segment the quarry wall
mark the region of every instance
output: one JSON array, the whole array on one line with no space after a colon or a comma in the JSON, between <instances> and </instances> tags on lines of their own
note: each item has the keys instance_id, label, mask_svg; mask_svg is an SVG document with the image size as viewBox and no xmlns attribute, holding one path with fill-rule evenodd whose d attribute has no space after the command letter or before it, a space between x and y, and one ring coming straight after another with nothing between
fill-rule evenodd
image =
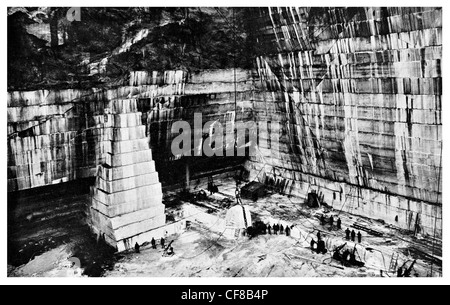
<instances>
[{"instance_id":1,"label":"quarry wall","mask_svg":"<svg viewBox=\"0 0 450 305\"><path fill-rule=\"evenodd\" d=\"M175 161L170 152L171 141L177 135L170 132L173 121L184 120L193 124L193 113L202 113L203 121L217 120L223 123L230 121L280 122L281 129L274 130L266 123L267 129L258 129L258 155L249 157L245 164L252 178L269 184L284 193L304 197L313 190L319 193L326 203L336 209L385 221L401 228L437 236L442 235L442 70L442 9L428 8L262 8L249 15L261 54L255 59L255 71L238 69L210 70L193 73L182 71L148 72L143 71L131 72L128 85L110 89L14 91L8 92L8 191L22 190L87 177L94 177L97 165L105 161L105 144L101 140L109 101L117 99L137 99L137 111L142 113L141 118L156 164ZM270 140L279 137L277 144Z\"/></svg>"},{"instance_id":2,"label":"quarry wall","mask_svg":"<svg viewBox=\"0 0 450 305\"><path fill-rule=\"evenodd\" d=\"M248 121L251 115L251 103L252 87L251 72L244 70L224 69L226 70L209 70L191 74L181 71L149 72L134 72L130 74L129 85L110 89L75 90L71 89L55 91L42 90L36 91L18 91L8 92L8 106L7 110L8 122L8 191L21 190L95 176L97 164L104 162L108 144L103 140L105 132L109 132L105 127L105 121L113 109L108 109L109 101L133 98L137 100L137 112L142 113L141 119L156 162L172 162L174 158L170 151L172 140L179 134L171 132L172 123L179 120L185 120L193 126L194 113L201 113L203 124L209 121L217 120L224 124L229 120Z\"/></svg>"},{"instance_id":3,"label":"quarry wall","mask_svg":"<svg viewBox=\"0 0 450 305\"><path fill-rule=\"evenodd\" d=\"M247 165L258 179L271 182L284 192L303 196L310 190L317 191L329 205L342 210L383 220L394 225L411 230L417 229L432 235L441 235L442 205L441 155L442 143L442 79L441 70L442 48L442 10L438 8L267 8L255 13L253 22L262 53L257 59L257 67L260 80L255 82L254 106L255 120L280 121L282 127L279 147L260 147L261 155L251 158Z\"/></svg>"}]
</instances>

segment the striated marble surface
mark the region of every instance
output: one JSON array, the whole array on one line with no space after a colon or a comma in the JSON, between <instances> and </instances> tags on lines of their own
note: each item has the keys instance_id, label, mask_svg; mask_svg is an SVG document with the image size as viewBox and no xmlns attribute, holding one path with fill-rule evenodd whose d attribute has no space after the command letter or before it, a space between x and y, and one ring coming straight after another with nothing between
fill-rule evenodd
<instances>
[{"instance_id":1,"label":"striated marble surface","mask_svg":"<svg viewBox=\"0 0 450 305\"><path fill-rule=\"evenodd\" d=\"M193 125L194 113L202 113L202 122L217 120L224 125L229 121L279 122L282 128L272 128L270 124L259 124L264 127L258 130L258 155L248 158L246 165L254 178L273 185L282 192L303 197L311 190L317 190L329 205L348 212L382 220L405 229L438 236L442 235L442 70L442 12L441 8L264 8L251 10L248 19L258 52L254 71L239 69L206 70L190 73L179 70L159 72L143 71L130 72L128 85L108 89L15 91L8 92L8 191L22 190L95 175L97 165L106 161L104 154L110 147L102 140L114 134L103 126L110 113L109 102L113 100L137 99L136 112L140 112L142 126L132 132L120 131L122 137L145 136L149 139L155 165L165 166L174 160L170 153L170 144L176 135L171 133L172 122L182 119ZM119 150L126 147L117 143ZM270 140L279 137L279 143Z\"/></svg>"},{"instance_id":2,"label":"striated marble surface","mask_svg":"<svg viewBox=\"0 0 450 305\"><path fill-rule=\"evenodd\" d=\"M217 120L224 125L236 118L236 121L248 121L252 114L252 96L253 84L250 71L239 69L225 69L221 70L209 70L189 74L183 71L147 72L131 72L129 86L106 89L75 90L71 89L55 91L44 90L34 91L13 91L8 93L8 191L21 190L68 181L80 178L95 176L97 165L104 162L105 140L108 135L112 135L113 130L105 127L105 121L113 110L109 106L111 100L121 100L125 108L126 98L133 98L137 100L135 112L142 112L141 118L142 126L129 132L125 130L119 131L133 137L136 132L143 133L149 138L154 160L158 163L165 164L174 160L170 150L172 140L178 134L172 134L171 127L174 121L185 120L194 126L194 113L202 114L202 123Z\"/></svg>"},{"instance_id":3,"label":"striated marble surface","mask_svg":"<svg viewBox=\"0 0 450 305\"><path fill-rule=\"evenodd\" d=\"M330 205L340 202L343 208L353 213L381 219L408 229L419 227L422 232L440 235L442 227L442 183L441 170L442 124L441 117L442 93L441 61L442 57L442 9L430 8L288 8L262 9L252 17L262 54L256 59L260 80L255 91L254 107L256 120L283 121L279 149L270 149L263 158L251 158L247 164L255 176L264 168L258 179L276 181L284 192L304 196L308 190L313 189L321 193Z\"/></svg>"}]
</instances>

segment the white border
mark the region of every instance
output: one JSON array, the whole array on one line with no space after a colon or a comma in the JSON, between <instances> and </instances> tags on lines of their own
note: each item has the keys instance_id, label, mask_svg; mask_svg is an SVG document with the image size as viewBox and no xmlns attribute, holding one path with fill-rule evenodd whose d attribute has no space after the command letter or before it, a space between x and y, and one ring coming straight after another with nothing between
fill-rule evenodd
<instances>
[{"instance_id":1,"label":"white border","mask_svg":"<svg viewBox=\"0 0 450 305\"><path fill-rule=\"evenodd\" d=\"M420 285L441 285L450 281L449 245L444 238L443 249L443 278L416 278L412 279L386 278L159 278L30 278L7 278L7 255L6 251L7 239L6 233L7 225L7 184L6 169L7 161L6 100L2 104L5 121L0 128L0 142L3 148L0 156L3 166L3 173L0 177L0 183L2 199L0 239L0 271L0 284L58 284L90 284L94 285L105 284L120 284L124 285L135 284L168 285L180 284L189 285L262 285L266 284L275 285L356 285L397 285L401 284ZM409 6L413 7L428 6L443 7L443 22L448 21L449 2L431 0L425 1L413 0L381 1L377 0L371 1L352 0L342 1L303 1L281 0L245 1L230 0L226 2L215 0L181 1L177 0L151 1L139 1L135 0L119 1L112 1L98 0L94 2L85 0L81 1L62 2L53 0L37 1L15 1L7 0L2 2L3 10L1 16L1 31L3 39L3 45L1 49L1 63L3 96L6 98L7 90L7 61L7 48L6 44L7 30L7 16L6 11L8 6L85 6L222 6L312 6L372 6L376 7L389 6ZM449 48L450 44L449 35L444 25L443 38L443 71L448 71ZM443 199L444 204L443 213L443 218L447 220L443 224L443 236L448 236L450 221L449 209L444 205L449 198L449 191L444 188ZM450 123L443 119L443 156L448 152ZM449 185L448 180L448 165L445 158L443 158L443 186ZM448 92L446 85L450 85L444 72L443 85L443 96L446 97ZM443 118L448 111L448 107L443 99Z\"/></svg>"}]
</instances>

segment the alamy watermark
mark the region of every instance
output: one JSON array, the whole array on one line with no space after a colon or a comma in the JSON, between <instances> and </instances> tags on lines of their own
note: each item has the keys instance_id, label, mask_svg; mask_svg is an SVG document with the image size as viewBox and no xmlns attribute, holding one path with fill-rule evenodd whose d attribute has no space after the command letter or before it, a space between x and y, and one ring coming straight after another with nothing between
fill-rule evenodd
<instances>
[{"instance_id":1,"label":"alamy watermark","mask_svg":"<svg viewBox=\"0 0 450 305\"><path fill-rule=\"evenodd\" d=\"M279 123L263 121L257 122L252 121L242 122L227 121L224 126L218 121L208 121L203 126L202 113L194 113L194 124L193 129L189 122L183 121L178 121L173 123L171 130L172 134L179 133L173 140L171 146L171 151L173 155L177 157L184 156L225 156L229 157L234 156L258 156L258 147L269 148L279 150Z\"/></svg>"},{"instance_id":2,"label":"alamy watermark","mask_svg":"<svg viewBox=\"0 0 450 305\"><path fill-rule=\"evenodd\" d=\"M81 21L81 7L72 7L67 11L66 15L66 19L70 22L77 21Z\"/></svg>"}]
</instances>

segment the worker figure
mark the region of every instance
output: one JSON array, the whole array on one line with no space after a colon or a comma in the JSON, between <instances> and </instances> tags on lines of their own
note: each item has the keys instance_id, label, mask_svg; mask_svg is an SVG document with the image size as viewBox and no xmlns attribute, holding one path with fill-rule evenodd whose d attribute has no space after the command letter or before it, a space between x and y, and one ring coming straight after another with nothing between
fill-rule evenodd
<instances>
[{"instance_id":1,"label":"worker figure","mask_svg":"<svg viewBox=\"0 0 450 305\"><path fill-rule=\"evenodd\" d=\"M277 233L279 229L279 228L278 224L275 224L274 226L273 224L274 234L277 235Z\"/></svg>"},{"instance_id":2,"label":"worker figure","mask_svg":"<svg viewBox=\"0 0 450 305\"><path fill-rule=\"evenodd\" d=\"M140 247L138 243L136 241L135 246L135 251L136 253L140 253Z\"/></svg>"},{"instance_id":3,"label":"worker figure","mask_svg":"<svg viewBox=\"0 0 450 305\"><path fill-rule=\"evenodd\" d=\"M272 228L270 224L267 225L268 234L271 235L272 233L271 232Z\"/></svg>"},{"instance_id":4,"label":"worker figure","mask_svg":"<svg viewBox=\"0 0 450 305\"><path fill-rule=\"evenodd\" d=\"M267 228L266 224L262 223L261 226L262 235L263 234L267 234Z\"/></svg>"},{"instance_id":5,"label":"worker figure","mask_svg":"<svg viewBox=\"0 0 450 305\"><path fill-rule=\"evenodd\" d=\"M153 249L156 249L156 242L154 238L152 236L151 244Z\"/></svg>"},{"instance_id":6,"label":"worker figure","mask_svg":"<svg viewBox=\"0 0 450 305\"><path fill-rule=\"evenodd\" d=\"M316 252L317 254L321 253L321 240L318 240L317 243Z\"/></svg>"},{"instance_id":7,"label":"worker figure","mask_svg":"<svg viewBox=\"0 0 450 305\"><path fill-rule=\"evenodd\" d=\"M342 258L342 262L343 264L347 262L348 260L349 254L350 256L350 252L347 248L343 253Z\"/></svg>"},{"instance_id":8,"label":"worker figure","mask_svg":"<svg viewBox=\"0 0 450 305\"><path fill-rule=\"evenodd\" d=\"M290 236L291 230L289 226L287 226L285 230L286 236Z\"/></svg>"},{"instance_id":9,"label":"worker figure","mask_svg":"<svg viewBox=\"0 0 450 305\"><path fill-rule=\"evenodd\" d=\"M97 243L104 244L105 244L106 240L105 233L99 233L97 236Z\"/></svg>"},{"instance_id":10,"label":"worker figure","mask_svg":"<svg viewBox=\"0 0 450 305\"><path fill-rule=\"evenodd\" d=\"M362 237L362 235L359 230L357 235L358 241L358 243L361 243Z\"/></svg>"},{"instance_id":11,"label":"worker figure","mask_svg":"<svg viewBox=\"0 0 450 305\"><path fill-rule=\"evenodd\" d=\"M242 204L241 195L241 191L238 185L236 186L235 195L237 204L243 205Z\"/></svg>"},{"instance_id":12,"label":"worker figure","mask_svg":"<svg viewBox=\"0 0 450 305\"><path fill-rule=\"evenodd\" d=\"M324 225L325 223L325 218L323 214L322 214L320 219L321 225Z\"/></svg>"},{"instance_id":13,"label":"worker figure","mask_svg":"<svg viewBox=\"0 0 450 305\"><path fill-rule=\"evenodd\" d=\"M354 243L356 235L356 234L354 230L352 230L351 233L351 239Z\"/></svg>"},{"instance_id":14,"label":"worker figure","mask_svg":"<svg viewBox=\"0 0 450 305\"><path fill-rule=\"evenodd\" d=\"M337 220L337 229L340 230L341 228L341 220L339 217Z\"/></svg>"},{"instance_id":15,"label":"worker figure","mask_svg":"<svg viewBox=\"0 0 450 305\"><path fill-rule=\"evenodd\" d=\"M332 229L334 221L334 220L333 216L330 216L329 221L330 226Z\"/></svg>"},{"instance_id":16,"label":"worker figure","mask_svg":"<svg viewBox=\"0 0 450 305\"><path fill-rule=\"evenodd\" d=\"M212 182L208 182L207 186L207 190L210 192L210 196L213 195L212 186Z\"/></svg>"},{"instance_id":17,"label":"worker figure","mask_svg":"<svg viewBox=\"0 0 450 305\"><path fill-rule=\"evenodd\" d=\"M356 244L352 252L350 252L350 262L351 264L355 264L356 262Z\"/></svg>"},{"instance_id":18,"label":"worker figure","mask_svg":"<svg viewBox=\"0 0 450 305\"><path fill-rule=\"evenodd\" d=\"M319 230L317 233L318 242L319 241L321 240L321 235Z\"/></svg>"},{"instance_id":19,"label":"worker figure","mask_svg":"<svg viewBox=\"0 0 450 305\"><path fill-rule=\"evenodd\" d=\"M161 246L164 250L165 244L165 240L162 236L160 240Z\"/></svg>"},{"instance_id":20,"label":"worker figure","mask_svg":"<svg viewBox=\"0 0 450 305\"><path fill-rule=\"evenodd\" d=\"M318 254L324 254L328 251L327 250L325 246L325 241L321 240L318 240L317 251Z\"/></svg>"},{"instance_id":21,"label":"worker figure","mask_svg":"<svg viewBox=\"0 0 450 305\"><path fill-rule=\"evenodd\" d=\"M172 256L170 255L174 255L174 251L172 246L171 245L167 252L167 255Z\"/></svg>"},{"instance_id":22,"label":"worker figure","mask_svg":"<svg viewBox=\"0 0 450 305\"><path fill-rule=\"evenodd\" d=\"M200 190L197 195L197 198L200 200L205 200L207 197L207 195L205 191L204 190Z\"/></svg>"},{"instance_id":23,"label":"worker figure","mask_svg":"<svg viewBox=\"0 0 450 305\"><path fill-rule=\"evenodd\" d=\"M282 224L280 226L280 235L284 234L284 228Z\"/></svg>"},{"instance_id":24,"label":"worker figure","mask_svg":"<svg viewBox=\"0 0 450 305\"><path fill-rule=\"evenodd\" d=\"M314 244L316 243L314 239L312 237L311 240L310 244L311 250L314 250Z\"/></svg>"},{"instance_id":25,"label":"worker figure","mask_svg":"<svg viewBox=\"0 0 450 305\"><path fill-rule=\"evenodd\" d=\"M348 227L345 232L346 234L346 239L349 240L350 240L350 231Z\"/></svg>"}]
</instances>

